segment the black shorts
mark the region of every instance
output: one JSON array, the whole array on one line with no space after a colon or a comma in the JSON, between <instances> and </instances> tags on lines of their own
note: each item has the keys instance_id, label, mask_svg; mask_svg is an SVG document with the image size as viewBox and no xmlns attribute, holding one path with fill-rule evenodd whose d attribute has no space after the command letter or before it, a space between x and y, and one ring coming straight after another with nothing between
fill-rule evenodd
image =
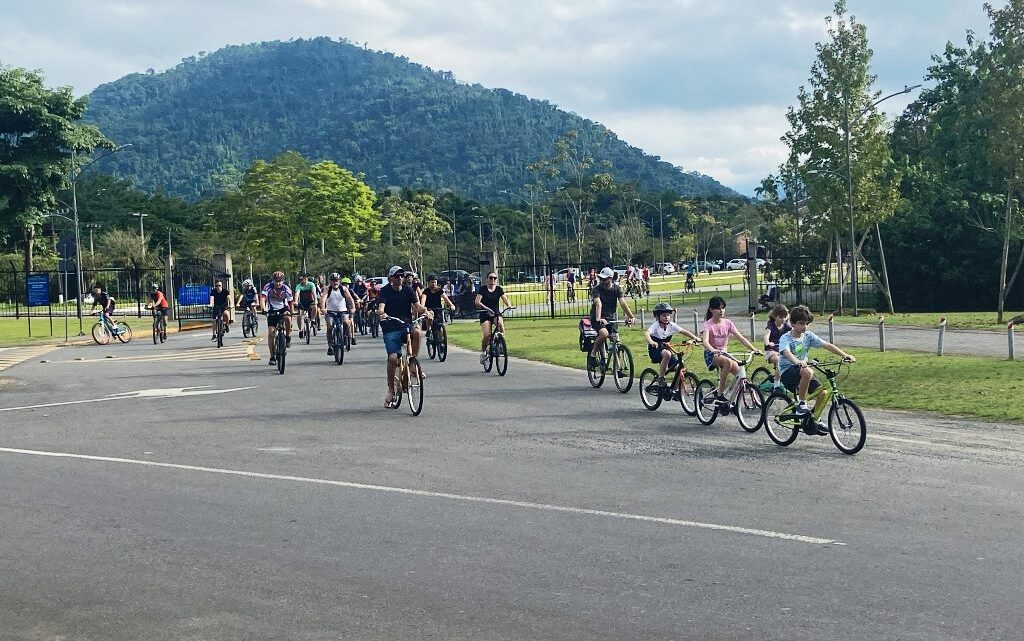
<instances>
[{"instance_id":1,"label":"black shorts","mask_svg":"<svg viewBox=\"0 0 1024 641\"><path fill-rule=\"evenodd\" d=\"M227 311L228 307L213 306L212 318L216 319L217 318Z\"/></svg>"},{"instance_id":2,"label":"black shorts","mask_svg":"<svg viewBox=\"0 0 1024 641\"><path fill-rule=\"evenodd\" d=\"M482 311L479 316L479 321L482 325L485 322L490 321L494 319L496 315L491 312L487 311Z\"/></svg>"},{"instance_id":3,"label":"black shorts","mask_svg":"<svg viewBox=\"0 0 1024 641\"><path fill-rule=\"evenodd\" d=\"M662 354L665 349L670 349L664 345L660 345L657 347L652 347L648 344L648 353L651 363L660 364L662 358ZM669 370L673 369L678 363L678 358L674 353L670 359L668 366Z\"/></svg>"},{"instance_id":4,"label":"black shorts","mask_svg":"<svg viewBox=\"0 0 1024 641\"><path fill-rule=\"evenodd\" d=\"M593 329L599 331L603 328L607 330L609 334L617 334L617 324L601 325L599 321L595 316L591 315L590 318ZM604 317L601 319L610 322L615 321L617 317Z\"/></svg>"},{"instance_id":5,"label":"black shorts","mask_svg":"<svg viewBox=\"0 0 1024 641\"><path fill-rule=\"evenodd\" d=\"M287 308L283 308L278 310L268 310L267 315L268 329L276 326L280 323L283 316L290 314Z\"/></svg>"},{"instance_id":6,"label":"black shorts","mask_svg":"<svg viewBox=\"0 0 1024 641\"><path fill-rule=\"evenodd\" d=\"M790 392L795 394L800 380L800 366L792 366L784 369L779 380ZM821 386L820 382L812 376L808 389L808 394L811 394Z\"/></svg>"},{"instance_id":7,"label":"black shorts","mask_svg":"<svg viewBox=\"0 0 1024 641\"><path fill-rule=\"evenodd\" d=\"M304 301L299 301L298 306L301 310L307 313L312 313L312 308L314 304L314 301L302 302Z\"/></svg>"}]
</instances>

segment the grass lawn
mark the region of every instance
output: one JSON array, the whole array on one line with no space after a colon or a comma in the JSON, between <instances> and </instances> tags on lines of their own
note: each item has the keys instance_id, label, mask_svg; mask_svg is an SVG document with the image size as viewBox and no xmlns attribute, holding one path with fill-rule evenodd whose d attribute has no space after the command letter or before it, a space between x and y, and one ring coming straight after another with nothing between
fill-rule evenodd
<instances>
[{"instance_id":1,"label":"grass lawn","mask_svg":"<svg viewBox=\"0 0 1024 641\"><path fill-rule=\"evenodd\" d=\"M53 318L53 336L50 336L50 325L48 317L32 317L32 337L28 337L28 322L24 316L20 319L4 317L0 318L0 347L6 347L44 342L64 342L64 319L63 316ZM78 330L77 318L71 317L68 322L69 337L76 337ZM87 321L86 330L93 324Z\"/></svg>"},{"instance_id":2,"label":"grass lawn","mask_svg":"<svg viewBox=\"0 0 1024 641\"><path fill-rule=\"evenodd\" d=\"M939 313L934 312L920 313L899 313L892 315L883 314L886 325L900 325L920 327L938 327L941 318L946 318L948 329L972 329L1005 331L1007 322L1011 319L1024 313L1020 311L1014 311L1004 312L1004 322L999 324L996 320L996 312L992 311L984 312L961 312ZM836 315L834 321L840 323L877 324L879 315L868 315L856 317Z\"/></svg>"},{"instance_id":3,"label":"grass lawn","mask_svg":"<svg viewBox=\"0 0 1024 641\"><path fill-rule=\"evenodd\" d=\"M995 420L1024 422L1024 362L973 356L946 356L890 351L883 353L867 349L848 349L859 359L850 369L849 377L840 383L841 389L862 406L941 412L945 414L973 416ZM585 358L578 348L577 320L573 319L507 320L509 353L513 356L581 369L580 384L586 386ZM448 326L448 334L452 344L479 350L480 331L478 322L459 321ZM621 333L622 340L633 351L636 377L649 363L642 328L626 328ZM694 349L689 362L700 378L708 377L699 347ZM817 350L823 358L831 356L823 350ZM733 342L734 349L742 349L740 344Z\"/></svg>"}]
</instances>

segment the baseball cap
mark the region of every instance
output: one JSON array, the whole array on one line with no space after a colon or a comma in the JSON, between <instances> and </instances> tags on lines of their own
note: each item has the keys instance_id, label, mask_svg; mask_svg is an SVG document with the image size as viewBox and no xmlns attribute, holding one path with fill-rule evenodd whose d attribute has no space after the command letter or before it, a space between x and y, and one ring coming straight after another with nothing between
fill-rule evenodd
<instances>
[{"instance_id":1,"label":"baseball cap","mask_svg":"<svg viewBox=\"0 0 1024 641\"><path fill-rule=\"evenodd\" d=\"M605 267L600 271L599 276L601 278L612 278L615 276L615 272L609 267Z\"/></svg>"},{"instance_id":2,"label":"baseball cap","mask_svg":"<svg viewBox=\"0 0 1024 641\"><path fill-rule=\"evenodd\" d=\"M396 275L404 275L405 271L402 267L396 265L391 267L388 273L389 278Z\"/></svg>"}]
</instances>

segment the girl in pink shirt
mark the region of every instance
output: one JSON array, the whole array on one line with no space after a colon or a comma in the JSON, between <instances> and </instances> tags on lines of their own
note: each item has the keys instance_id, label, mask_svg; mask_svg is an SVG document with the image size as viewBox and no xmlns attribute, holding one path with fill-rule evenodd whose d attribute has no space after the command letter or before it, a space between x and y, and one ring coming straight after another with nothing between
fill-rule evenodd
<instances>
[{"instance_id":1,"label":"girl in pink shirt","mask_svg":"<svg viewBox=\"0 0 1024 641\"><path fill-rule=\"evenodd\" d=\"M761 353L747 338L743 336L732 321L724 317L726 305L725 301L722 297L716 296L710 299L701 335L705 350L704 354L705 362L710 371L717 369L719 373L719 383L716 395L716 400L725 401L724 393L729 374L738 374L739 368L737 362L725 354L728 347L729 337L733 336L748 349L757 353Z\"/></svg>"}]
</instances>

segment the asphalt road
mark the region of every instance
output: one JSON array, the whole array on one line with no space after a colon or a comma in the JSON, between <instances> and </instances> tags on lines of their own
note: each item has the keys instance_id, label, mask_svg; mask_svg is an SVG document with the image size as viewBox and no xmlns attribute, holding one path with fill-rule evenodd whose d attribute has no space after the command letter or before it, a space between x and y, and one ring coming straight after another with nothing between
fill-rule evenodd
<instances>
[{"instance_id":1,"label":"asphalt road","mask_svg":"<svg viewBox=\"0 0 1024 641\"><path fill-rule=\"evenodd\" d=\"M158 347L146 344L62 348L4 371L0 391L0 639L637 639L1020 639L1024 625L1024 551L1020 427L868 409L869 439L860 455L843 456L826 437L801 437L789 448L774 447L763 432L745 434L731 417L704 428L673 406L646 412L635 393L590 389L582 372L513 360L506 378L483 374L474 354L453 350L445 364L427 363L426 407L421 417L383 409L383 349L379 341L361 341L340 368L319 347L294 344L284 376L255 360L234 333L218 353L203 332L189 332Z\"/></svg>"}]
</instances>

